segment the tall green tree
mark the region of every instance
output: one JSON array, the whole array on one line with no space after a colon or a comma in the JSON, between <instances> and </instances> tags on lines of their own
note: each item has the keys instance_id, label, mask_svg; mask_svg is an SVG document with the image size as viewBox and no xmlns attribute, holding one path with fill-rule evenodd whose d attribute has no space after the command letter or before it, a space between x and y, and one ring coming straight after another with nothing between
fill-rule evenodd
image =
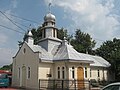
<instances>
[{"instance_id":1,"label":"tall green tree","mask_svg":"<svg viewBox=\"0 0 120 90\"><path fill-rule=\"evenodd\" d=\"M96 43L94 39L93 41L91 37L88 33L81 32L80 28L79 30L78 28L75 33L75 35L74 39L72 39L71 43L78 52L87 53L92 54L93 50L92 49L94 48Z\"/></svg>"},{"instance_id":2,"label":"tall green tree","mask_svg":"<svg viewBox=\"0 0 120 90\"><path fill-rule=\"evenodd\" d=\"M101 48L96 49L96 54L103 57L104 58L111 63L110 71L111 70L114 74L115 72L115 79L120 81L120 39L113 38L115 39L111 40L110 40L103 43L100 47Z\"/></svg>"},{"instance_id":3,"label":"tall green tree","mask_svg":"<svg viewBox=\"0 0 120 90\"><path fill-rule=\"evenodd\" d=\"M62 40L64 40L64 36L66 38L69 43L70 43L72 38L73 38L73 35L68 34L67 29L64 29L63 26L60 30L59 28L57 32L57 37Z\"/></svg>"},{"instance_id":4,"label":"tall green tree","mask_svg":"<svg viewBox=\"0 0 120 90\"><path fill-rule=\"evenodd\" d=\"M57 33L57 37L62 40L64 40L64 37L68 38L66 37L68 37L67 32L67 30L62 27L61 29L58 29Z\"/></svg>"}]
</instances>

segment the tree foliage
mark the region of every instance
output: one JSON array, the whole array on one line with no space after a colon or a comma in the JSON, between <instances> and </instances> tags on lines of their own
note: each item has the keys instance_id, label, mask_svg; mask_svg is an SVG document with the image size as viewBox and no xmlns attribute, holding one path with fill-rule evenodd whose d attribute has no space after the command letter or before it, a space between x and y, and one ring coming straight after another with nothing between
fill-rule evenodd
<instances>
[{"instance_id":1,"label":"tree foliage","mask_svg":"<svg viewBox=\"0 0 120 90\"><path fill-rule=\"evenodd\" d=\"M111 72L112 70L115 74L115 76L116 80L120 80L120 39L118 39L114 38L112 41L110 40L103 43L100 47L101 48L96 49L96 54L103 57L104 58L111 63L111 68L110 66Z\"/></svg>"},{"instance_id":2,"label":"tree foliage","mask_svg":"<svg viewBox=\"0 0 120 90\"><path fill-rule=\"evenodd\" d=\"M68 34L67 29L61 28L62 29L58 29L57 33L57 37L62 40L64 40L64 38L65 36L68 41L69 43L70 41L73 37L73 36Z\"/></svg>"},{"instance_id":3,"label":"tree foliage","mask_svg":"<svg viewBox=\"0 0 120 90\"><path fill-rule=\"evenodd\" d=\"M78 28L75 33L75 38L71 40L73 41L71 43L78 52L86 53L87 52L90 54L92 54L92 50L93 52L92 48L94 48L96 43L94 39L93 41L91 37L88 33L81 32L80 28L79 30Z\"/></svg>"},{"instance_id":4,"label":"tree foliage","mask_svg":"<svg viewBox=\"0 0 120 90\"><path fill-rule=\"evenodd\" d=\"M0 70L12 70L12 64L8 65L4 65L4 66L0 68Z\"/></svg>"}]
</instances>

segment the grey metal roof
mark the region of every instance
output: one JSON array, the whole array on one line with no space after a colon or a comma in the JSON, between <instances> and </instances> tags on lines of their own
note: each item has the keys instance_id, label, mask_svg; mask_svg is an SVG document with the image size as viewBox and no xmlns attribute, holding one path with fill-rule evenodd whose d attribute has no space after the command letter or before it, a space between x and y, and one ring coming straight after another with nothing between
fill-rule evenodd
<instances>
[{"instance_id":1,"label":"grey metal roof","mask_svg":"<svg viewBox=\"0 0 120 90\"><path fill-rule=\"evenodd\" d=\"M92 62L93 58L90 57L85 54L81 53L78 53L72 46L67 44L68 45L62 45L59 49L55 56L54 56L53 60L72 60L85 61Z\"/></svg>"},{"instance_id":2,"label":"grey metal roof","mask_svg":"<svg viewBox=\"0 0 120 90\"><path fill-rule=\"evenodd\" d=\"M101 57L97 56L95 56L91 55L77 52L73 47L73 46L66 44L62 44L60 45L56 45L51 52L47 52L45 49L38 45L27 45L35 52L40 52L41 54L39 58L44 61L52 61L67 60L76 61L81 62L79 61L84 62L90 63L90 66L96 66L105 67L109 67L110 65L111 64Z\"/></svg>"},{"instance_id":3,"label":"grey metal roof","mask_svg":"<svg viewBox=\"0 0 120 90\"><path fill-rule=\"evenodd\" d=\"M98 66L105 67L109 67L111 64L103 58L99 56L93 56L91 55L92 58L94 58L94 63L90 64L90 66Z\"/></svg>"},{"instance_id":4,"label":"grey metal roof","mask_svg":"<svg viewBox=\"0 0 120 90\"><path fill-rule=\"evenodd\" d=\"M53 56L45 50L45 49L38 45L29 45L30 48L35 52L40 52L41 54L39 58L46 60L52 60L52 58Z\"/></svg>"}]
</instances>

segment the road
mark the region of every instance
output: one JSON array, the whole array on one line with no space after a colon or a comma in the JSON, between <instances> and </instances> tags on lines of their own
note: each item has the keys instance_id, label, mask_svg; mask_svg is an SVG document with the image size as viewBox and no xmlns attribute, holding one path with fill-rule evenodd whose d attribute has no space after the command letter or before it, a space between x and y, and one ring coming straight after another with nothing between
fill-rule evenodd
<instances>
[{"instance_id":1,"label":"road","mask_svg":"<svg viewBox=\"0 0 120 90\"><path fill-rule=\"evenodd\" d=\"M0 90L22 90L24 89L20 89L10 88L0 88Z\"/></svg>"}]
</instances>

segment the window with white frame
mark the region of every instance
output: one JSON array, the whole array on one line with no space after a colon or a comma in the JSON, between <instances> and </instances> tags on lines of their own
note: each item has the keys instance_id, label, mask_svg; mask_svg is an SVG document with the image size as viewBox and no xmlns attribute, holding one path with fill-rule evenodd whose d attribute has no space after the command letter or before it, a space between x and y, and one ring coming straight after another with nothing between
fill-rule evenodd
<instances>
[{"instance_id":1,"label":"window with white frame","mask_svg":"<svg viewBox=\"0 0 120 90\"><path fill-rule=\"evenodd\" d=\"M65 76L65 69L66 68L62 67L62 77L64 80Z\"/></svg>"},{"instance_id":2,"label":"window with white frame","mask_svg":"<svg viewBox=\"0 0 120 90\"><path fill-rule=\"evenodd\" d=\"M20 68L18 68L18 77L20 80Z\"/></svg>"},{"instance_id":3,"label":"window with white frame","mask_svg":"<svg viewBox=\"0 0 120 90\"><path fill-rule=\"evenodd\" d=\"M28 80L30 77L30 67L28 67Z\"/></svg>"},{"instance_id":4,"label":"window with white frame","mask_svg":"<svg viewBox=\"0 0 120 90\"><path fill-rule=\"evenodd\" d=\"M57 68L58 74L58 79L60 79L60 67Z\"/></svg>"},{"instance_id":5,"label":"window with white frame","mask_svg":"<svg viewBox=\"0 0 120 90\"><path fill-rule=\"evenodd\" d=\"M100 71L98 69L98 77L100 77Z\"/></svg>"},{"instance_id":6,"label":"window with white frame","mask_svg":"<svg viewBox=\"0 0 120 90\"><path fill-rule=\"evenodd\" d=\"M92 70L90 68L90 77L92 77Z\"/></svg>"},{"instance_id":7,"label":"window with white frame","mask_svg":"<svg viewBox=\"0 0 120 90\"><path fill-rule=\"evenodd\" d=\"M87 78L87 67L85 67L85 78Z\"/></svg>"},{"instance_id":8,"label":"window with white frame","mask_svg":"<svg viewBox=\"0 0 120 90\"><path fill-rule=\"evenodd\" d=\"M73 73L75 73L74 68L73 66L72 69L72 78L74 79L75 78L75 74Z\"/></svg>"}]
</instances>

